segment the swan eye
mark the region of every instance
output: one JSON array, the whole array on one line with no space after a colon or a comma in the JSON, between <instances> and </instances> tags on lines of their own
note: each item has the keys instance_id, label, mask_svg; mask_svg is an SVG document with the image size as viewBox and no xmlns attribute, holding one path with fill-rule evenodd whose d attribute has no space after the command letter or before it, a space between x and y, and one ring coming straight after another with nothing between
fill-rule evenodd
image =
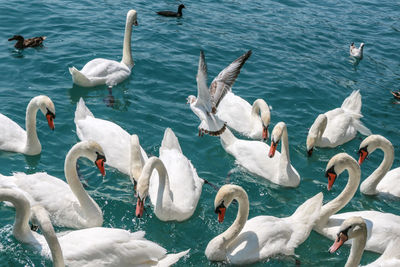
<instances>
[{"instance_id":1,"label":"swan eye","mask_svg":"<svg viewBox=\"0 0 400 267\"><path fill-rule=\"evenodd\" d=\"M221 213L221 209L226 209L226 207L224 205L223 200L222 203L218 206L216 207L215 212L216 214L220 214Z\"/></svg>"},{"instance_id":2,"label":"swan eye","mask_svg":"<svg viewBox=\"0 0 400 267\"><path fill-rule=\"evenodd\" d=\"M331 175L337 176L336 175L336 173L334 169L334 166L333 166L327 170L325 174L325 178L326 177L329 179L331 179Z\"/></svg>"},{"instance_id":3,"label":"swan eye","mask_svg":"<svg viewBox=\"0 0 400 267\"><path fill-rule=\"evenodd\" d=\"M52 112L46 107L47 112L46 115L46 116L49 115L54 119L56 118L55 114Z\"/></svg>"}]
</instances>

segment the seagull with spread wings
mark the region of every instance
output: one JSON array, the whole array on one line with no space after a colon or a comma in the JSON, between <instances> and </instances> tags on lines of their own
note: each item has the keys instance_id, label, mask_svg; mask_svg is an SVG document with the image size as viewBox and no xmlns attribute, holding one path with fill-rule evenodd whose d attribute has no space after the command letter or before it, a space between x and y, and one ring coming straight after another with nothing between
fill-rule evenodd
<instances>
[{"instance_id":1,"label":"seagull with spread wings","mask_svg":"<svg viewBox=\"0 0 400 267\"><path fill-rule=\"evenodd\" d=\"M226 128L226 122L223 121L216 116L217 108L220 102L229 90L230 91L235 81L238 76L243 65L250 56L253 51L249 50L230 64L230 65L221 71L218 76L214 78L209 88L207 85L207 66L205 62L204 52L200 50L200 55L198 68L198 72L196 78L198 90L198 94L197 99L194 95L190 95L187 100L193 112L200 118L201 122L199 126L199 136L203 136L205 133L213 136L217 136L223 133Z\"/></svg>"}]
</instances>

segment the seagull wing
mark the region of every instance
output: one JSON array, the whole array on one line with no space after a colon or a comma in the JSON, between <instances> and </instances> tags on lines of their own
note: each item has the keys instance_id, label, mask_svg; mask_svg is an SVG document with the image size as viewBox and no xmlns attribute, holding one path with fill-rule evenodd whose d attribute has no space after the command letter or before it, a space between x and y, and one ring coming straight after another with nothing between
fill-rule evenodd
<instances>
[{"instance_id":1,"label":"seagull wing","mask_svg":"<svg viewBox=\"0 0 400 267\"><path fill-rule=\"evenodd\" d=\"M196 105L201 105L204 107L206 111L211 112L211 98L209 90L207 84L207 66L205 62L204 52L200 51L199 63L198 68L198 72L196 78L198 90L197 102Z\"/></svg>"}]
</instances>

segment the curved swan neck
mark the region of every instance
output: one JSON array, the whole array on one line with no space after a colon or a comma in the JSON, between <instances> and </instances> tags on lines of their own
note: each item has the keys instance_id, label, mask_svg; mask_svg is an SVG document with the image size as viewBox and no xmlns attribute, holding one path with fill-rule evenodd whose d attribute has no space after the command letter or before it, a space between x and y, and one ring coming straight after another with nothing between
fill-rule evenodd
<instances>
[{"instance_id":1,"label":"curved swan neck","mask_svg":"<svg viewBox=\"0 0 400 267\"><path fill-rule=\"evenodd\" d=\"M265 101L261 99L258 99L253 102L251 113L253 116L258 118L261 117L261 120L264 121L269 121L270 119L270 111L269 107ZM264 125L267 126L269 125Z\"/></svg>"},{"instance_id":2,"label":"curved swan neck","mask_svg":"<svg viewBox=\"0 0 400 267\"><path fill-rule=\"evenodd\" d=\"M129 16L127 16L126 24L125 29L123 45L123 52L122 63L123 63L130 69L134 66L134 62L132 57L131 48L131 43L132 29L133 23L129 18Z\"/></svg>"},{"instance_id":3,"label":"curved swan neck","mask_svg":"<svg viewBox=\"0 0 400 267\"><path fill-rule=\"evenodd\" d=\"M82 142L73 146L68 153L65 159L65 163L64 167L65 177L69 186L70 186L71 190L77 198L86 216L91 217L91 215L97 215L101 211L97 204L92 200L83 187L82 183L80 181L77 173L76 166L77 161L80 156L85 156L84 150L82 147Z\"/></svg>"},{"instance_id":4,"label":"curved swan neck","mask_svg":"<svg viewBox=\"0 0 400 267\"><path fill-rule=\"evenodd\" d=\"M392 145L389 141L378 141L377 148L378 148L382 149L384 153L384 157L381 163L377 169L361 184L360 189L361 192L368 195L373 195L377 194L377 192L376 188L379 183L386 174L390 169L393 163L394 159L394 149Z\"/></svg>"},{"instance_id":5,"label":"curved swan neck","mask_svg":"<svg viewBox=\"0 0 400 267\"><path fill-rule=\"evenodd\" d=\"M284 159L286 159L287 162L290 163L290 159L289 148L288 135L287 128L285 125L282 130L281 143L281 160Z\"/></svg>"},{"instance_id":6,"label":"curved swan neck","mask_svg":"<svg viewBox=\"0 0 400 267\"><path fill-rule=\"evenodd\" d=\"M131 138L130 145L131 143L130 152L130 177L132 182L136 181L137 182L142 172L143 167L145 163L142 155L138 136L136 135L132 135Z\"/></svg>"},{"instance_id":7,"label":"curved swan neck","mask_svg":"<svg viewBox=\"0 0 400 267\"><path fill-rule=\"evenodd\" d=\"M55 267L63 267L65 266L64 262L63 255L60 244L56 235L54 229L47 212L43 207L39 206L33 206L32 209L32 219L39 227L48 244L52 255L53 265Z\"/></svg>"},{"instance_id":8,"label":"curved swan neck","mask_svg":"<svg viewBox=\"0 0 400 267\"><path fill-rule=\"evenodd\" d=\"M223 240L223 246L226 248L239 234L243 228L247 221L249 212L249 202L247 194L243 189L240 190L236 190L235 189L233 198L237 200L239 205L237 216L235 220L231 226L224 232L217 237L222 240Z\"/></svg>"},{"instance_id":9,"label":"curved swan neck","mask_svg":"<svg viewBox=\"0 0 400 267\"><path fill-rule=\"evenodd\" d=\"M350 254L347 261L345 265L345 267L355 267L359 266L362 256L366 243L367 237L367 233L365 228L363 232L363 234L354 239L351 247Z\"/></svg>"},{"instance_id":10,"label":"curved swan neck","mask_svg":"<svg viewBox=\"0 0 400 267\"><path fill-rule=\"evenodd\" d=\"M324 226L328 221L330 216L334 214L344 207L352 198L356 192L360 181L360 177L361 173L358 164L354 161L347 161L345 167L348 171L349 178L347 183L344 189L337 197L326 204L321 208L320 218L317 225Z\"/></svg>"},{"instance_id":11,"label":"curved swan neck","mask_svg":"<svg viewBox=\"0 0 400 267\"><path fill-rule=\"evenodd\" d=\"M169 179L167 171L164 164L159 158L155 157L151 157L146 163L142 171L142 173L139 179L138 186L138 190L144 187L146 192L148 192L150 179L153 171L155 169L157 170L159 179L159 186L157 196L157 206L161 207L163 202L164 197L170 197L170 192Z\"/></svg>"},{"instance_id":12,"label":"curved swan neck","mask_svg":"<svg viewBox=\"0 0 400 267\"><path fill-rule=\"evenodd\" d=\"M12 203L16 211L15 220L13 228L13 234L17 240L26 243L32 243L36 241L36 240L31 231L29 225L30 210L30 206L29 202L23 194L14 190L10 189L0 189L0 201L8 201Z\"/></svg>"},{"instance_id":13,"label":"curved swan neck","mask_svg":"<svg viewBox=\"0 0 400 267\"><path fill-rule=\"evenodd\" d=\"M37 98L33 98L29 103L26 110L26 116L25 120L26 128L27 139L25 151L26 154L39 154L41 150L41 145L37 135L36 122L37 110L38 112L39 107L37 102Z\"/></svg>"}]
</instances>

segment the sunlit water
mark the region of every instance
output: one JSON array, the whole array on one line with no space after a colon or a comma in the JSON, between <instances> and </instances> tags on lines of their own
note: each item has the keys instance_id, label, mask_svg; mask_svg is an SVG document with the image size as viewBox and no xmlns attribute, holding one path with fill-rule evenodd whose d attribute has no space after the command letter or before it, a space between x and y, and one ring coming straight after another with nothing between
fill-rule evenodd
<instances>
[{"instance_id":1,"label":"sunlit water","mask_svg":"<svg viewBox=\"0 0 400 267\"><path fill-rule=\"evenodd\" d=\"M400 76L399 70L400 6L397 1L288 1L199 1L187 2L181 19L160 17L154 13L159 10L176 10L179 1L18 1L0 1L0 84L1 100L0 111L21 125L25 123L25 108L31 98L40 94L47 94L56 105L56 129L51 133L43 116L38 115L38 133L43 149L41 156L27 157L20 154L0 152L1 175L9 175L15 171L30 173L44 171L65 180L63 170L65 154L77 141L73 119L77 101L82 97L96 117L112 121L120 125L130 133L138 134L142 145L149 155L157 155L165 128L170 126L178 137L183 151L197 169L199 176L219 186L228 182L240 185L248 192L250 201L250 218L259 215L288 216L303 202L320 191L324 193L325 202L335 197L345 186L347 173L340 176L331 192L327 192L324 171L329 159L338 152L346 152L355 157L362 138L360 134L352 141L334 149L316 149L312 158L306 158L305 143L308 129L318 114L340 106L343 100L354 90L359 89L363 97L362 120L373 132L387 137L394 144L396 156L394 166L399 166L399 107L390 94L390 90L397 90ZM301 175L301 185L294 189L281 188L236 167L234 158L225 153L218 138L207 136L197 137L198 119L186 104L186 97L197 90L195 78L200 48L205 51L210 80L232 61L249 49L254 53L244 66L232 91L251 103L258 98L264 98L272 108L272 127L279 121L287 122L292 164ZM177 252L191 248L190 254L175 266L217 266L207 261L204 253L207 243L231 224L236 216L237 209L234 205L227 210L225 223L218 224L213 205L215 190L205 184L197 210L190 219L182 223L164 222L157 219L149 205L145 217L141 219L135 218L135 199L129 178L110 167L106 168L107 174L103 179L91 162L81 161L81 171L88 183L88 191L104 211L104 227L116 227L132 231L145 230L147 238L158 243L171 252ZM74 65L79 69L88 61L97 57L122 60L122 44L126 12L130 9L137 9L139 26L133 28L132 44L135 63L131 76L124 82L113 88L114 106L109 108L104 100L110 94L104 86L87 89L73 85L67 68ZM51 261L43 258L29 246L21 245L12 235L13 209L0 205L0 266L33 266L50 265ZM295 250L301 266L339 266L345 263L350 247L343 247L337 255L326 252L333 242L312 231L309 238ZM358 192L343 211L370 209L400 214L400 200L384 197L367 197ZM18 33L28 37L47 35L44 47L17 52L7 39ZM357 66L352 63L348 54L349 43L365 43L364 59ZM383 152L374 152L362 167L362 177L369 175L380 163ZM294 257L283 257L266 262L272 266L294 266ZM365 252L361 264L372 262L379 255ZM227 173L232 170L232 174L227 182Z\"/></svg>"}]
</instances>

